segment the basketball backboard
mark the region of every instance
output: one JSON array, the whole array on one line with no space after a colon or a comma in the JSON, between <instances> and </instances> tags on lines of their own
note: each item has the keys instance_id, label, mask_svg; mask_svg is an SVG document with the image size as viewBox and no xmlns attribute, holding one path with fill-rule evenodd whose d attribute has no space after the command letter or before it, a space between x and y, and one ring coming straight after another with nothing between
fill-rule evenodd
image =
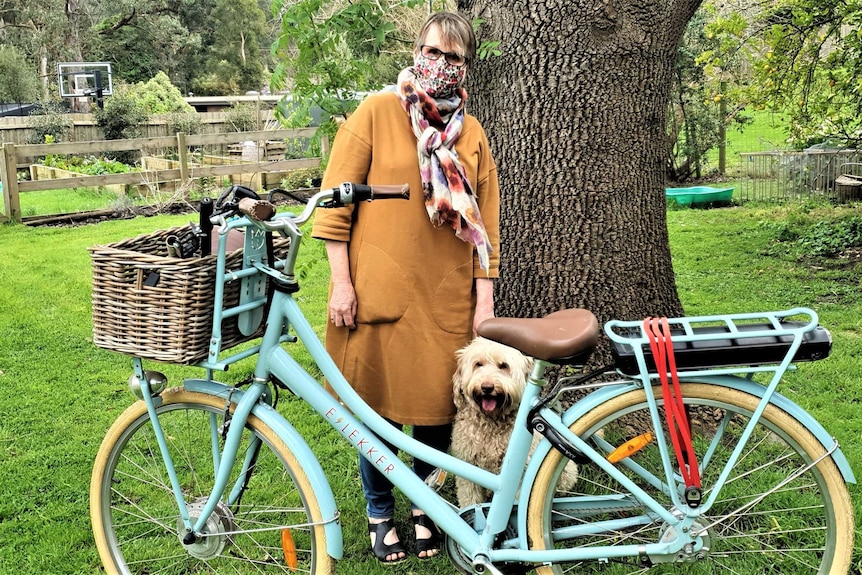
<instances>
[{"instance_id":1,"label":"basketball backboard","mask_svg":"<svg viewBox=\"0 0 862 575\"><path fill-rule=\"evenodd\" d=\"M58 64L58 82L60 89L60 97L108 96L112 94L112 83L111 64L107 62L64 62Z\"/></svg>"}]
</instances>

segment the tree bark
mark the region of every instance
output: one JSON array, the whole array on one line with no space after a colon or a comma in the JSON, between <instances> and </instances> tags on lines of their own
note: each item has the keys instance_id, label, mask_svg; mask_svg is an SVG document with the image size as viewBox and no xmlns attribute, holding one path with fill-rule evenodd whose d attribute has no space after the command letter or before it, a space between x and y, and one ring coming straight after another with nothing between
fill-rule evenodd
<instances>
[{"instance_id":1,"label":"tree bark","mask_svg":"<svg viewBox=\"0 0 862 575\"><path fill-rule=\"evenodd\" d=\"M688 22L701 0L459 0L458 9L470 19L482 18L479 40L499 40L502 55L478 61L468 75L468 110L480 119L490 138L501 181L502 209L502 276L496 291L497 315L534 317L567 307L590 308L602 322L613 318L638 319L651 315L678 315L682 311L675 283L667 235L664 187L666 114L677 46Z\"/></svg>"}]
</instances>

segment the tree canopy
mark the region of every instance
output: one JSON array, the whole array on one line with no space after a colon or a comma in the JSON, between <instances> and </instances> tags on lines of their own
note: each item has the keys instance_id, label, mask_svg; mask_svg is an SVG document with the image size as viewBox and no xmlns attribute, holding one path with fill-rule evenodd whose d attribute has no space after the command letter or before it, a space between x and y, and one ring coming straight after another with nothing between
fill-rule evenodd
<instances>
[{"instance_id":1,"label":"tree canopy","mask_svg":"<svg viewBox=\"0 0 862 575\"><path fill-rule=\"evenodd\" d=\"M272 49L277 61L272 80L275 89L288 89L291 93L294 106L288 122L294 125L306 125L311 104L318 106L330 117L349 113L356 106L355 93L377 89L383 84L394 82L399 70L412 61L411 51L415 32L427 14L427 4L422 0L354 0L348 3L341 0L273 0L272 11L281 18L281 32Z\"/></svg>"},{"instance_id":2,"label":"tree canopy","mask_svg":"<svg viewBox=\"0 0 862 575\"><path fill-rule=\"evenodd\" d=\"M770 110L786 115L790 121L789 143L799 148L822 142L851 147L858 146L862 136L862 7L857 0L782 0L775 2L758 4L735 10L715 8L716 17L706 25L707 34L716 40L716 48L704 52L701 58L708 72L719 72L728 84L736 86L741 102L759 110Z\"/></svg>"},{"instance_id":3,"label":"tree canopy","mask_svg":"<svg viewBox=\"0 0 862 575\"><path fill-rule=\"evenodd\" d=\"M23 56L23 60L4 55L4 61L15 68L5 85L5 99L14 99L10 82L26 82L13 90L31 97L33 70L42 82L42 99L56 97L56 63L72 61L110 61L115 79L135 84L165 73L182 94L228 95L269 88L292 91L300 103L314 101L328 113L338 114L350 111L350 93L376 89L408 63L412 35L430 5L424 0L158 0L143 3L130 0L5 0L0 7L0 42ZM765 4L744 0L714 0L705 4L690 26L680 50L668 126L669 167L673 178L699 173L701 158L721 126L744 120L754 110L770 110L783 115L793 127L788 142L800 148L820 141L855 147L862 135L862 73L861 13L859 0L777 0ZM500 38L486 37L481 54L499 53ZM294 107L296 124L307 118L307 105ZM431 0L432 9L454 9L454 3ZM488 7L477 18L477 22L498 16Z\"/></svg>"},{"instance_id":4,"label":"tree canopy","mask_svg":"<svg viewBox=\"0 0 862 575\"><path fill-rule=\"evenodd\" d=\"M154 0L147 2L123 0L5 0L0 7L0 41L21 51L31 67L38 70L43 82L43 98L53 97L57 62L96 61L112 62L113 79L133 83L150 80L160 71L166 73L182 93L230 95L263 89L267 84L271 60L268 48L279 23L267 18L269 0Z\"/></svg>"},{"instance_id":5,"label":"tree canopy","mask_svg":"<svg viewBox=\"0 0 862 575\"><path fill-rule=\"evenodd\" d=\"M18 103L27 102L38 97L39 91L38 76L34 67L28 64L24 55L20 50L13 46L0 46L0 102L13 102Z\"/></svg>"}]
</instances>

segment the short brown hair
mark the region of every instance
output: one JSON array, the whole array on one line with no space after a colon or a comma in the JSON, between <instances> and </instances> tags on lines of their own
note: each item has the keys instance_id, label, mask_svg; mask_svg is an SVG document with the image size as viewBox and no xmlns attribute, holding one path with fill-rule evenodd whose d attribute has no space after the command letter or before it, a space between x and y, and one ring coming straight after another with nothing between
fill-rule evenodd
<instances>
[{"instance_id":1,"label":"short brown hair","mask_svg":"<svg viewBox=\"0 0 862 575\"><path fill-rule=\"evenodd\" d=\"M475 60L477 43L471 23L460 14L452 12L437 12L430 15L420 29L415 44L417 51L424 42L429 29L435 25L439 28L441 36L458 47L465 59L468 66Z\"/></svg>"}]
</instances>

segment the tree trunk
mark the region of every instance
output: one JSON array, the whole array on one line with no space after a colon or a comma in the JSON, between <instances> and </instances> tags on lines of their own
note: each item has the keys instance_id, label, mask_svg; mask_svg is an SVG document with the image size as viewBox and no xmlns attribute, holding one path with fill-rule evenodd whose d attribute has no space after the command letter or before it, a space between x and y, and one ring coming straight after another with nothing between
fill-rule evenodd
<instances>
[{"instance_id":1,"label":"tree trunk","mask_svg":"<svg viewBox=\"0 0 862 575\"><path fill-rule=\"evenodd\" d=\"M502 209L502 277L496 291L497 315L534 317L567 307L590 308L602 322L613 318L638 319L651 315L676 315L682 312L675 283L667 235L664 188L666 115L677 45L700 0L458 0L459 10L469 18L484 20L478 31L480 40L499 40L502 55L479 61L468 74L468 110L480 119L490 138L501 181Z\"/></svg>"},{"instance_id":2,"label":"tree trunk","mask_svg":"<svg viewBox=\"0 0 862 575\"><path fill-rule=\"evenodd\" d=\"M65 0L65 6L64 11L68 24L68 29L66 35L66 40L65 51L72 55L72 61L79 62L84 62L81 38L81 25L82 15L81 8L82 0ZM73 113L90 113L90 99L85 97L83 98L71 98L70 103L70 108Z\"/></svg>"},{"instance_id":3,"label":"tree trunk","mask_svg":"<svg viewBox=\"0 0 862 575\"><path fill-rule=\"evenodd\" d=\"M47 53L44 47L39 47L39 68L42 90L42 101L48 101L51 96L50 89L47 62L48 64Z\"/></svg>"}]
</instances>

